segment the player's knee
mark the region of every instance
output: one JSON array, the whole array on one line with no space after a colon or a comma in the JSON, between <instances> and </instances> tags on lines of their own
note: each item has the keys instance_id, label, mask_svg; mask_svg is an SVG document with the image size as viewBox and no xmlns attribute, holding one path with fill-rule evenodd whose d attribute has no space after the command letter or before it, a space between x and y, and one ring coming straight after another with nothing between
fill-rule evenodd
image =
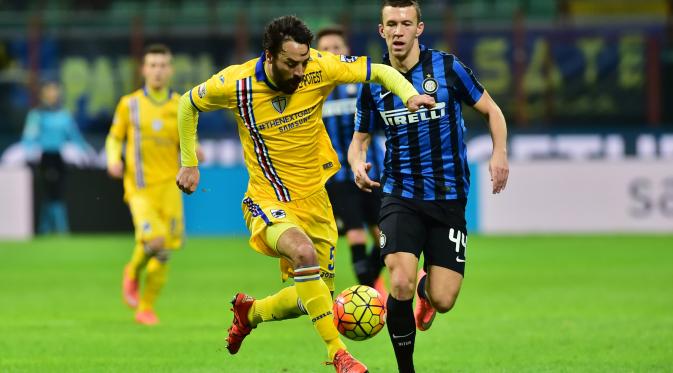
<instances>
[{"instance_id":1,"label":"player's knee","mask_svg":"<svg viewBox=\"0 0 673 373\"><path fill-rule=\"evenodd\" d=\"M163 236L159 236L147 241L146 246L155 253L164 248L165 244L165 239Z\"/></svg>"},{"instance_id":2,"label":"player's knee","mask_svg":"<svg viewBox=\"0 0 673 373\"><path fill-rule=\"evenodd\" d=\"M438 300L434 301L433 299L432 304L437 311L437 312L441 313L445 313L451 310L455 304L456 300L456 298L441 298Z\"/></svg>"},{"instance_id":3,"label":"player's knee","mask_svg":"<svg viewBox=\"0 0 673 373\"><path fill-rule=\"evenodd\" d=\"M399 273L391 273L390 277L391 285L391 293L395 299L402 300L407 300L413 298L415 291L415 276L412 275L410 276L406 274L398 272Z\"/></svg>"},{"instance_id":4,"label":"player's knee","mask_svg":"<svg viewBox=\"0 0 673 373\"><path fill-rule=\"evenodd\" d=\"M367 241L367 237L365 231L366 230L359 228L361 229L351 229L346 232L346 234L347 240L350 245L359 244L365 244Z\"/></svg>"},{"instance_id":5,"label":"player's knee","mask_svg":"<svg viewBox=\"0 0 673 373\"><path fill-rule=\"evenodd\" d=\"M306 266L312 266L318 263L315 249L313 245L309 243L302 243L297 246L293 252L291 258L293 262L295 267Z\"/></svg>"},{"instance_id":6,"label":"player's knee","mask_svg":"<svg viewBox=\"0 0 673 373\"><path fill-rule=\"evenodd\" d=\"M431 303L436 310L440 313L445 313L449 311L453 308L455 304L457 299L458 293L457 291L451 291L449 292L443 292L443 294L439 294L432 296L435 294L430 294Z\"/></svg>"}]
</instances>

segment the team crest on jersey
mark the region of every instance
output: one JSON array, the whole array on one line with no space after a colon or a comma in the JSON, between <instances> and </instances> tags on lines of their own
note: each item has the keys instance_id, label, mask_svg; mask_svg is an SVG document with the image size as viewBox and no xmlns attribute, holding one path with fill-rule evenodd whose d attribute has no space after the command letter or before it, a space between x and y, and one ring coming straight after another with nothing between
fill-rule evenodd
<instances>
[{"instance_id":1,"label":"team crest on jersey","mask_svg":"<svg viewBox=\"0 0 673 373\"><path fill-rule=\"evenodd\" d=\"M163 127L163 123L161 119L154 119L151 125L154 131L160 131Z\"/></svg>"},{"instance_id":2,"label":"team crest on jersey","mask_svg":"<svg viewBox=\"0 0 673 373\"><path fill-rule=\"evenodd\" d=\"M428 74L427 78L423 81L422 86L426 94L433 94L437 91L438 87L438 82Z\"/></svg>"},{"instance_id":3,"label":"team crest on jersey","mask_svg":"<svg viewBox=\"0 0 673 373\"><path fill-rule=\"evenodd\" d=\"M225 80L223 75L219 75L219 79L222 84L226 83L225 82Z\"/></svg>"},{"instance_id":4,"label":"team crest on jersey","mask_svg":"<svg viewBox=\"0 0 673 373\"><path fill-rule=\"evenodd\" d=\"M386 235L381 231L379 238L379 244L381 249L383 249L385 247L386 243Z\"/></svg>"},{"instance_id":5,"label":"team crest on jersey","mask_svg":"<svg viewBox=\"0 0 673 373\"><path fill-rule=\"evenodd\" d=\"M355 62L358 58L357 56L340 55L340 61L346 63L351 63Z\"/></svg>"},{"instance_id":6,"label":"team crest on jersey","mask_svg":"<svg viewBox=\"0 0 673 373\"><path fill-rule=\"evenodd\" d=\"M271 210L270 211L272 216L277 219L283 218L286 216L286 212L284 210L280 209L273 209Z\"/></svg>"},{"instance_id":7,"label":"team crest on jersey","mask_svg":"<svg viewBox=\"0 0 673 373\"><path fill-rule=\"evenodd\" d=\"M199 87L197 92L199 97L199 98L203 98L206 94L206 83L202 83Z\"/></svg>"},{"instance_id":8,"label":"team crest on jersey","mask_svg":"<svg viewBox=\"0 0 673 373\"><path fill-rule=\"evenodd\" d=\"M282 96L277 96L271 100L271 102L275 110L280 114L282 114L285 109L287 104L287 100L286 97Z\"/></svg>"}]
</instances>

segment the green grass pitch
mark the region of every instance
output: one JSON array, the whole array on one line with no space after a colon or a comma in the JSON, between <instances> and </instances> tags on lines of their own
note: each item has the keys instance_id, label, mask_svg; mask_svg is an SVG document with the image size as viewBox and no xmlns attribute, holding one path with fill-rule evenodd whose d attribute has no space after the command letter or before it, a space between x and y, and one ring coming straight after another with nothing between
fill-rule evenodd
<instances>
[{"instance_id":1,"label":"green grass pitch","mask_svg":"<svg viewBox=\"0 0 673 373\"><path fill-rule=\"evenodd\" d=\"M0 372L333 372L333 368L319 365L325 358L324 348L306 317L261 325L250 335L237 356L227 354L223 341L232 317L228 301L239 290L260 298L280 288L277 261L249 250L246 238L190 238L185 248L173 257L168 282L156 307L162 323L154 328L134 324L132 311L123 306L120 294L121 270L132 249L131 234L119 236L92 236L37 239L26 243L0 242ZM455 310L437 318L431 330L416 334L416 364L418 372L661 372L673 370L673 236L555 236L471 237L469 242L467 276ZM371 372L395 372L394 358L386 330L371 340L362 342L347 342L353 354L368 365ZM347 248L341 241L337 255L337 291L355 283Z\"/></svg>"}]
</instances>

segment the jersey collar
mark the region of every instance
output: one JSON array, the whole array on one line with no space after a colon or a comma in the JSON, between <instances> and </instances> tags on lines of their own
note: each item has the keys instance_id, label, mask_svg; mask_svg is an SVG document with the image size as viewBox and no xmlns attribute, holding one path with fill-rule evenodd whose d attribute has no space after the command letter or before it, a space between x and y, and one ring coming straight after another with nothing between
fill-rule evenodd
<instances>
[{"instance_id":1,"label":"jersey collar","mask_svg":"<svg viewBox=\"0 0 673 373\"><path fill-rule=\"evenodd\" d=\"M419 44L420 51L419 60L415 65L408 70L408 72L403 74L404 75L405 75L409 74L419 66L423 61L431 55L431 50L426 47L425 45L421 44ZM383 63L389 65L391 65L389 54L387 51L383 56Z\"/></svg>"},{"instance_id":2,"label":"jersey collar","mask_svg":"<svg viewBox=\"0 0 673 373\"><path fill-rule=\"evenodd\" d=\"M266 83L270 88L277 91L279 90L275 85L270 82L266 75L266 73L264 69L264 63L266 59L265 52L262 52L260 57L256 64L255 71L255 76L257 81L262 81Z\"/></svg>"},{"instance_id":3,"label":"jersey collar","mask_svg":"<svg viewBox=\"0 0 673 373\"><path fill-rule=\"evenodd\" d=\"M149 92L146 85L144 86L143 87L143 93L153 104L158 105L162 105L170 100L173 94L173 91L170 87L168 90L168 94L166 99L160 102L155 100L149 93Z\"/></svg>"}]
</instances>

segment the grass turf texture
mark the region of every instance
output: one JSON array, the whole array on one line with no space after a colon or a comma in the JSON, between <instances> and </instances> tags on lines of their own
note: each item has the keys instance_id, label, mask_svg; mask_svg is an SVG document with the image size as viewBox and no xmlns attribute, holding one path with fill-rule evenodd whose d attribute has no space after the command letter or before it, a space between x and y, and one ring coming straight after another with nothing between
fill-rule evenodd
<instances>
[{"instance_id":1,"label":"grass turf texture","mask_svg":"<svg viewBox=\"0 0 673 373\"><path fill-rule=\"evenodd\" d=\"M232 317L228 302L238 290L260 297L279 289L278 263L247 248L246 238L191 238L183 251L173 256L168 282L156 307L162 323L154 328L134 324L132 311L122 304L120 293L121 271L132 250L132 239L129 235L44 238L25 243L0 242L0 371L193 372L332 372L333 368L319 365L325 358L324 348L306 317L261 325L247 338L238 355L229 356L223 342ZM448 314L438 316L429 332L417 332L416 363L417 372L478 371L544 372L669 371L673 365L673 236L563 236L471 237L469 241L467 276L456 308ZM372 372L395 372L394 358L386 330L371 340L362 342L347 342L353 354L367 364ZM355 283L347 248L341 241L337 257L337 292Z\"/></svg>"}]
</instances>

